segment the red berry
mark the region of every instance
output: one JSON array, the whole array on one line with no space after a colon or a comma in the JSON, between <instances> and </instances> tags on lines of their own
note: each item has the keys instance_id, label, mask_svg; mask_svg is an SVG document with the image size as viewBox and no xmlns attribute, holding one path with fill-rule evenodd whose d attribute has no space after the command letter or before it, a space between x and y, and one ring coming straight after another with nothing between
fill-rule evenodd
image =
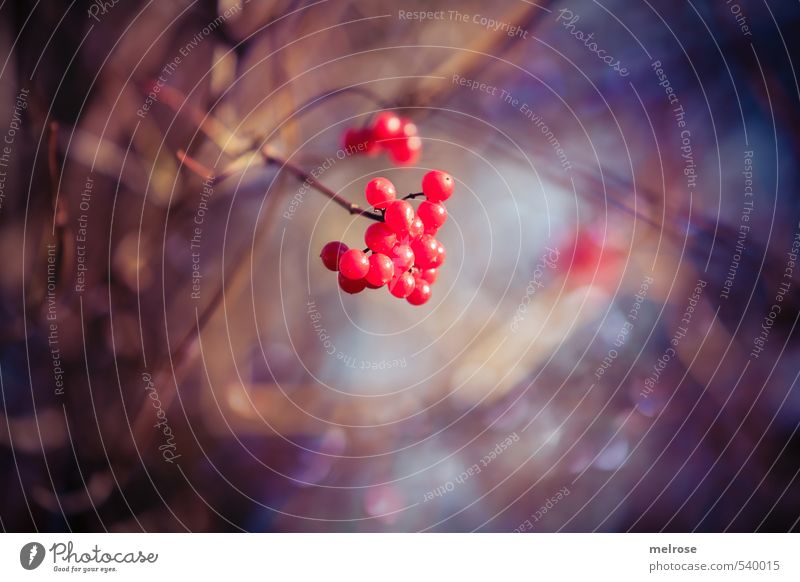
<instances>
[{"instance_id":1,"label":"red berry","mask_svg":"<svg viewBox=\"0 0 800 582\"><path fill-rule=\"evenodd\" d=\"M379 177L370 181L367 185L365 191L367 202L372 206L379 209L385 209L396 197L396 190L394 185L387 178Z\"/></svg>"},{"instance_id":2,"label":"red berry","mask_svg":"<svg viewBox=\"0 0 800 582\"><path fill-rule=\"evenodd\" d=\"M369 269L365 277L367 283L379 287L384 285L390 281L394 274L394 265L391 258L385 254L375 253L369 257Z\"/></svg>"},{"instance_id":3,"label":"red berry","mask_svg":"<svg viewBox=\"0 0 800 582\"><path fill-rule=\"evenodd\" d=\"M391 256L395 265L395 273L401 273L406 271L414 264L415 258L414 251L407 245L398 244L392 249Z\"/></svg>"},{"instance_id":4,"label":"red berry","mask_svg":"<svg viewBox=\"0 0 800 582\"><path fill-rule=\"evenodd\" d=\"M424 175L422 182L422 189L427 199L433 202L441 202L447 200L453 194L454 184L453 178L448 173L437 170L433 170Z\"/></svg>"},{"instance_id":5,"label":"red berry","mask_svg":"<svg viewBox=\"0 0 800 582\"><path fill-rule=\"evenodd\" d=\"M369 260L366 254L362 251L358 249L348 249L341 257L339 263L340 273L346 278L354 280L362 279L367 273L369 269Z\"/></svg>"},{"instance_id":6,"label":"red berry","mask_svg":"<svg viewBox=\"0 0 800 582\"><path fill-rule=\"evenodd\" d=\"M430 266L438 268L445 262L446 254L446 250L444 246L440 243L438 243L436 256L432 265Z\"/></svg>"},{"instance_id":7,"label":"red berry","mask_svg":"<svg viewBox=\"0 0 800 582\"><path fill-rule=\"evenodd\" d=\"M385 211L384 220L387 225L396 233L400 235L406 234L411 226L414 219L414 210L410 203L404 200L395 200L389 204Z\"/></svg>"},{"instance_id":8,"label":"red berry","mask_svg":"<svg viewBox=\"0 0 800 582\"><path fill-rule=\"evenodd\" d=\"M438 273L437 268L429 268L420 271L419 276L422 279L426 281L430 284L433 285L436 281L438 277Z\"/></svg>"},{"instance_id":9,"label":"red berry","mask_svg":"<svg viewBox=\"0 0 800 582\"><path fill-rule=\"evenodd\" d=\"M364 134L362 130L352 127L344 132L344 136L342 138L342 149L349 154L358 154L362 148L362 144L364 141Z\"/></svg>"},{"instance_id":10,"label":"red berry","mask_svg":"<svg viewBox=\"0 0 800 582\"><path fill-rule=\"evenodd\" d=\"M339 271L339 261L341 257L349 248L346 244L338 241L332 241L323 246L320 256L325 267L332 271Z\"/></svg>"},{"instance_id":11,"label":"red berry","mask_svg":"<svg viewBox=\"0 0 800 582\"><path fill-rule=\"evenodd\" d=\"M424 224L424 232L427 234L435 234L438 230L445 222L448 216L447 211L443 204L425 200L418 205L417 214Z\"/></svg>"},{"instance_id":12,"label":"red berry","mask_svg":"<svg viewBox=\"0 0 800 582\"><path fill-rule=\"evenodd\" d=\"M414 291L415 284L415 280L412 274L407 271L396 276L390 281L389 286L390 293L397 298L405 298Z\"/></svg>"},{"instance_id":13,"label":"red berry","mask_svg":"<svg viewBox=\"0 0 800 582\"><path fill-rule=\"evenodd\" d=\"M349 294L355 294L361 292L367 285L366 279L348 279L340 272L338 276L338 284L343 291Z\"/></svg>"},{"instance_id":14,"label":"red berry","mask_svg":"<svg viewBox=\"0 0 800 582\"><path fill-rule=\"evenodd\" d=\"M351 150L356 149L361 141L361 130L354 128L348 128L345 132L342 139L343 147L348 153L357 153Z\"/></svg>"},{"instance_id":15,"label":"red berry","mask_svg":"<svg viewBox=\"0 0 800 582\"><path fill-rule=\"evenodd\" d=\"M408 232L409 236L412 240L417 238L424 233L424 224L420 217L416 216L413 220Z\"/></svg>"},{"instance_id":16,"label":"red berry","mask_svg":"<svg viewBox=\"0 0 800 582\"><path fill-rule=\"evenodd\" d=\"M424 234L411 243L411 248L414 253L415 259L415 265L421 269L426 269L436 267L442 262L438 262L440 244L433 236Z\"/></svg>"},{"instance_id":17,"label":"red berry","mask_svg":"<svg viewBox=\"0 0 800 582\"><path fill-rule=\"evenodd\" d=\"M372 224L366 229L364 239L368 248L375 252L389 254L397 242L397 235L384 223L377 222Z\"/></svg>"},{"instance_id":18,"label":"red berry","mask_svg":"<svg viewBox=\"0 0 800 582\"><path fill-rule=\"evenodd\" d=\"M389 112L383 112L376 117L372 129L373 134L378 143L384 146L388 145L382 140L389 140L402 136L402 121L395 113Z\"/></svg>"},{"instance_id":19,"label":"red berry","mask_svg":"<svg viewBox=\"0 0 800 582\"><path fill-rule=\"evenodd\" d=\"M424 304L430 299L432 291L429 283L423 279L416 277L414 289L407 297L407 301L411 304L417 306Z\"/></svg>"},{"instance_id":20,"label":"red berry","mask_svg":"<svg viewBox=\"0 0 800 582\"><path fill-rule=\"evenodd\" d=\"M390 157L398 164L412 164L417 162L421 153L422 145L421 139L415 135L407 138L395 140L388 143L389 153Z\"/></svg>"}]
</instances>

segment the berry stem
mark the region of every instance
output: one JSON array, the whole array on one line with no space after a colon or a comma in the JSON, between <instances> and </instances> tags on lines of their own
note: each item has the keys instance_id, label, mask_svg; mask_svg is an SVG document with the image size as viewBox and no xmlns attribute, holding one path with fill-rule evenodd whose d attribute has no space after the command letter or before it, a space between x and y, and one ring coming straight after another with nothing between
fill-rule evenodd
<instances>
[{"instance_id":1,"label":"berry stem","mask_svg":"<svg viewBox=\"0 0 800 582\"><path fill-rule=\"evenodd\" d=\"M424 196L424 192L419 192L417 193L411 193L403 197L403 200L413 199Z\"/></svg>"},{"instance_id":2,"label":"berry stem","mask_svg":"<svg viewBox=\"0 0 800 582\"><path fill-rule=\"evenodd\" d=\"M281 169L285 169L301 181L328 197L351 214L357 214L382 223L384 219L382 214L364 209L358 205L349 201L323 184L304 170L288 161L275 155L267 145L261 151L266 163L277 166Z\"/></svg>"}]
</instances>

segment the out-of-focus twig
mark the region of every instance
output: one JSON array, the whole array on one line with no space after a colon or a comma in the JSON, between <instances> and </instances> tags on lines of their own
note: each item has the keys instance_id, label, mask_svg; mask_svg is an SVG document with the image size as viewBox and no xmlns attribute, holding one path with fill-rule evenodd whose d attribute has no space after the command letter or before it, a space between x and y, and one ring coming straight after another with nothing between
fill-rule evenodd
<instances>
[{"instance_id":1,"label":"out-of-focus twig","mask_svg":"<svg viewBox=\"0 0 800 582\"><path fill-rule=\"evenodd\" d=\"M49 261L47 244L55 245L54 264L56 279L56 285L60 284L67 271L72 259L72 237L65 236L67 221L66 205L59 188L61 171L58 156L58 139L59 125L57 121L50 122L47 144L47 159L51 198L50 202L53 219L50 232L43 231L41 239L40 258L42 266L46 265ZM41 278L33 278L29 292L32 299L29 305L36 306L40 305L45 293L46 281ZM46 230L47 225L41 227Z\"/></svg>"},{"instance_id":2,"label":"out-of-focus twig","mask_svg":"<svg viewBox=\"0 0 800 582\"><path fill-rule=\"evenodd\" d=\"M186 115L197 127L202 133L215 143L220 150L230 155L238 155L251 146L250 141L236 135L214 117L201 110L190 103L187 96L180 91L168 85L162 85L159 92L159 100L177 113Z\"/></svg>"},{"instance_id":3,"label":"out-of-focus twig","mask_svg":"<svg viewBox=\"0 0 800 582\"><path fill-rule=\"evenodd\" d=\"M454 50L449 58L445 59L433 72L422 78L411 93L400 101L399 106L422 106L444 102L457 86L451 83L442 83L440 77L449 77L455 73L468 78L475 77L477 73L496 59L490 57L500 58L518 39L501 30L476 35L472 44L459 50ZM531 32L538 26L539 21L550 13L546 5L553 3L542 1L535 5L530 3L520 2L507 10L498 20ZM419 111L419 115L425 115L431 111L423 108Z\"/></svg>"}]
</instances>

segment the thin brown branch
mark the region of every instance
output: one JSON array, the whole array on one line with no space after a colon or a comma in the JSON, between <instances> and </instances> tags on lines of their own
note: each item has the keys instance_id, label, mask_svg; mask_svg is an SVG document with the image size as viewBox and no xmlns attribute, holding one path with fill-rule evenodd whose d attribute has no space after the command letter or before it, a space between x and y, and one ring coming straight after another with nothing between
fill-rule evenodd
<instances>
[{"instance_id":1,"label":"thin brown branch","mask_svg":"<svg viewBox=\"0 0 800 582\"><path fill-rule=\"evenodd\" d=\"M415 117L420 118L430 114L435 110L424 107L430 105L437 105L446 101L453 92L457 90L457 85L449 82L443 83L441 77L450 78L455 72L466 78L477 78L480 71L504 55L511 47L519 46L520 40L515 36L510 36L503 30L484 32L474 37L471 44L462 50L452 52L448 58L442 60L439 66L432 72L422 78L414 90L399 100L398 107L416 107ZM515 3L499 17L497 21L506 22L532 33L551 11L546 7L554 2L541 0L536 6L525 2Z\"/></svg>"},{"instance_id":2,"label":"thin brown branch","mask_svg":"<svg viewBox=\"0 0 800 582\"><path fill-rule=\"evenodd\" d=\"M54 215L54 229L64 225L66 222L66 212L63 201L59 196L60 174L60 166L58 158L58 139L59 123L56 121L52 121L49 126L48 147L48 166L50 181L52 190L52 207Z\"/></svg>"},{"instance_id":3,"label":"thin brown branch","mask_svg":"<svg viewBox=\"0 0 800 582\"><path fill-rule=\"evenodd\" d=\"M357 204L351 202L323 184L306 171L271 152L269 147L265 146L261 151L266 163L277 166L281 169L285 170L292 174L298 179L329 198L349 212L351 214L356 214L381 222L384 220L382 214L364 209Z\"/></svg>"},{"instance_id":4,"label":"thin brown branch","mask_svg":"<svg viewBox=\"0 0 800 582\"><path fill-rule=\"evenodd\" d=\"M351 202L325 185L301 168L269 152L269 148L265 147L261 150L263 158L268 165L272 165L285 170L302 182L326 196L350 213L360 215L370 219L383 222L383 214L367 210L356 204ZM182 150L178 150L176 154L178 158L186 167L205 181L217 183L232 173L227 169L221 174L217 175L209 168Z\"/></svg>"}]
</instances>

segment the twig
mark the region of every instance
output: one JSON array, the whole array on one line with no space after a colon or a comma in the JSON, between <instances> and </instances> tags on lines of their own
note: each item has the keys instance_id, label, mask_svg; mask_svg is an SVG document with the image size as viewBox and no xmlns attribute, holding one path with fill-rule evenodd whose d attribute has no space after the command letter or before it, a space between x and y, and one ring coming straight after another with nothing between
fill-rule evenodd
<instances>
[{"instance_id":1,"label":"twig","mask_svg":"<svg viewBox=\"0 0 800 582\"><path fill-rule=\"evenodd\" d=\"M346 210L351 214L356 214L381 222L385 221L382 214L364 209L357 204L351 202L323 184L304 170L288 161L277 156L271 152L269 146L265 146L261 152L267 164L276 165L280 169L284 169L309 186L328 197Z\"/></svg>"},{"instance_id":2,"label":"twig","mask_svg":"<svg viewBox=\"0 0 800 582\"><path fill-rule=\"evenodd\" d=\"M224 151L225 141L232 139L239 144L243 143L227 127L212 115L208 115L189 103L186 97L178 90L166 85L160 89L160 97L164 103L176 111L183 109L198 126L200 130ZM276 156L268 144L261 149L261 154L266 163L284 169L309 186L328 197L351 214L357 214L376 221L383 222L383 214L364 209L358 205L349 201L320 182L304 170L288 161ZM249 153L242 156L219 175L218 175L182 150L178 150L177 156L189 169L207 180L217 183L230 175L242 165L239 161L245 158L250 158Z\"/></svg>"},{"instance_id":3,"label":"twig","mask_svg":"<svg viewBox=\"0 0 800 582\"><path fill-rule=\"evenodd\" d=\"M267 164L276 166L280 169L284 169L309 186L328 197L351 214L357 214L383 223L384 219L382 214L364 209L356 203L352 203L342 196L326 186L300 167L270 152L267 145L261 151L263 158ZM182 150L178 150L176 154L179 160L188 168L206 181L217 183L232 173L227 169L221 174L217 175L209 168ZM417 195L408 195L412 197Z\"/></svg>"}]
</instances>

